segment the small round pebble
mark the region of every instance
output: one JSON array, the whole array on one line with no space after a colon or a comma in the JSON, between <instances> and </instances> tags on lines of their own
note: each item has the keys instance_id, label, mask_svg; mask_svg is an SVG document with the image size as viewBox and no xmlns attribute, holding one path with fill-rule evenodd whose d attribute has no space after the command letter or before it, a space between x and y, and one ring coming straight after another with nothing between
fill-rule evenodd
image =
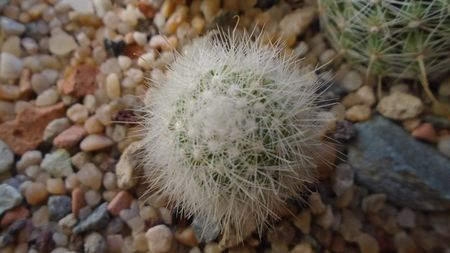
<instances>
[{"instance_id":1,"label":"small round pebble","mask_svg":"<svg viewBox=\"0 0 450 253\"><path fill-rule=\"evenodd\" d=\"M38 106L49 106L54 104L59 100L59 96L58 92L54 89L48 89L38 95L38 96L35 103Z\"/></svg>"},{"instance_id":2,"label":"small round pebble","mask_svg":"<svg viewBox=\"0 0 450 253\"><path fill-rule=\"evenodd\" d=\"M95 190L99 190L101 186L102 182L102 174L100 170L93 164L91 163L87 163L77 172L77 176L81 184L82 184L91 188Z\"/></svg>"},{"instance_id":3,"label":"small round pebble","mask_svg":"<svg viewBox=\"0 0 450 253\"><path fill-rule=\"evenodd\" d=\"M92 134L83 139L83 140L80 144L81 151L82 150L87 152L100 150L109 147L113 145L114 143L111 139L104 135Z\"/></svg>"},{"instance_id":4,"label":"small round pebble","mask_svg":"<svg viewBox=\"0 0 450 253\"><path fill-rule=\"evenodd\" d=\"M67 117L71 120L76 123L83 123L87 120L88 116L88 111L86 107L84 105L80 104L77 103L69 108L67 111Z\"/></svg>"},{"instance_id":5,"label":"small round pebble","mask_svg":"<svg viewBox=\"0 0 450 253\"><path fill-rule=\"evenodd\" d=\"M450 158L450 136L444 136L440 138L439 137L438 146L438 150L445 156L449 158Z\"/></svg>"},{"instance_id":6,"label":"small round pebble","mask_svg":"<svg viewBox=\"0 0 450 253\"><path fill-rule=\"evenodd\" d=\"M100 234L96 232L91 233L85 237L84 242L84 252L89 253L103 253L107 251L107 246L106 241L101 234Z\"/></svg>"},{"instance_id":7,"label":"small round pebble","mask_svg":"<svg viewBox=\"0 0 450 253\"><path fill-rule=\"evenodd\" d=\"M148 242L148 246L149 250L153 253L165 253L170 251L172 244L173 239L173 235L170 229L165 225L158 225L148 229L146 233L146 237Z\"/></svg>"},{"instance_id":8,"label":"small round pebble","mask_svg":"<svg viewBox=\"0 0 450 253\"><path fill-rule=\"evenodd\" d=\"M35 205L39 204L43 202L47 199L48 195L48 192L45 185L44 184L39 182L35 182L28 185L25 190L25 196L27 203L31 205Z\"/></svg>"},{"instance_id":9,"label":"small round pebble","mask_svg":"<svg viewBox=\"0 0 450 253\"><path fill-rule=\"evenodd\" d=\"M46 186L48 193L56 195L65 194L65 188L63 179L59 178L49 178L50 179L47 179Z\"/></svg>"}]
</instances>

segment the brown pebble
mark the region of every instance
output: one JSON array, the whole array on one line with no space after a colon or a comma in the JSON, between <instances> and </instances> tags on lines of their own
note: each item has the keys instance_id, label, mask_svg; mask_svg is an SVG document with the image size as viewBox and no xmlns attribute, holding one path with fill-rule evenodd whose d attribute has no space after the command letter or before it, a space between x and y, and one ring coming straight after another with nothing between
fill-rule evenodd
<instances>
[{"instance_id":1,"label":"brown pebble","mask_svg":"<svg viewBox=\"0 0 450 253\"><path fill-rule=\"evenodd\" d=\"M24 96L30 94L32 90L31 81L31 73L32 73L30 69L23 69L23 70L20 77L19 84L19 89L21 96Z\"/></svg>"},{"instance_id":2,"label":"brown pebble","mask_svg":"<svg viewBox=\"0 0 450 253\"><path fill-rule=\"evenodd\" d=\"M112 214L116 216L124 209L125 209L129 208L133 200L133 196L131 195L126 191L120 191L107 206L107 210Z\"/></svg>"},{"instance_id":3,"label":"brown pebble","mask_svg":"<svg viewBox=\"0 0 450 253\"><path fill-rule=\"evenodd\" d=\"M83 138L87 135L87 132L83 126L78 125L74 125L60 133L53 141L53 145L59 148L69 148L77 145L81 140Z\"/></svg>"},{"instance_id":4,"label":"brown pebble","mask_svg":"<svg viewBox=\"0 0 450 253\"><path fill-rule=\"evenodd\" d=\"M62 93L66 95L70 95L76 97L82 97L95 92L96 88L96 77L98 73L98 68L88 65L82 65L74 68L69 71L67 78L63 81L62 86Z\"/></svg>"},{"instance_id":5,"label":"brown pebble","mask_svg":"<svg viewBox=\"0 0 450 253\"><path fill-rule=\"evenodd\" d=\"M72 201L71 205L72 209L72 213L73 213L75 217L78 217L80 209L84 207L85 206L84 193L81 189L80 187L76 187L72 192Z\"/></svg>"},{"instance_id":6,"label":"brown pebble","mask_svg":"<svg viewBox=\"0 0 450 253\"><path fill-rule=\"evenodd\" d=\"M22 206L20 206L6 212L2 218L0 224L4 227L8 226L17 220L22 219L28 218L30 215L30 211L24 207Z\"/></svg>"},{"instance_id":7,"label":"brown pebble","mask_svg":"<svg viewBox=\"0 0 450 253\"><path fill-rule=\"evenodd\" d=\"M48 195L48 193L46 187L43 183L39 182L34 182L36 183L32 183L26 187L25 192L25 196L27 203L31 205L35 205L39 204L43 202L47 199Z\"/></svg>"},{"instance_id":8,"label":"brown pebble","mask_svg":"<svg viewBox=\"0 0 450 253\"><path fill-rule=\"evenodd\" d=\"M175 238L178 242L182 244L190 247L194 247L198 245L199 243L196 238L194 229L191 227L187 227L189 228L185 228L177 230L175 234Z\"/></svg>"},{"instance_id":9,"label":"brown pebble","mask_svg":"<svg viewBox=\"0 0 450 253\"><path fill-rule=\"evenodd\" d=\"M432 124L428 123L423 123L413 130L411 133L412 136L418 139L430 142L435 143L437 142L438 138L437 134Z\"/></svg>"},{"instance_id":10,"label":"brown pebble","mask_svg":"<svg viewBox=\"0 0 450 253\"><path fill-rule=\"evenodd\" d=\"M46 107L28 107L17 116L15 120L6 122L0 125L0 139L7 143L10 148L17 154L21 155L27 151L36 149L36 148L43 140L43 136L45 128L52 120L64 116L65 112L63 103L59 103L54 105Z\"/></svg>"},{"instance_id":11,"label":"brown pebble","mask_svg":"<svg viewBox=\"0 0 450 253\"><path fill-rule=\"evenodd\" d=\"M140 57L145 51L144 47L141 46L135 43L124 46L123 54L125 55L132 59L136 59Z\"/></svg>"},{"instance_id":12,"label":"brown pebble","mask_svg":"<svg viewBox=\"0 0 450 253\"><path fill-rule=\"evenodd\" d=\"M155 8L151 5L143 2L139 2L137 6L140 12L147 18L153 18L155 16L156 12Z\"/></svg>"}]
</instances>

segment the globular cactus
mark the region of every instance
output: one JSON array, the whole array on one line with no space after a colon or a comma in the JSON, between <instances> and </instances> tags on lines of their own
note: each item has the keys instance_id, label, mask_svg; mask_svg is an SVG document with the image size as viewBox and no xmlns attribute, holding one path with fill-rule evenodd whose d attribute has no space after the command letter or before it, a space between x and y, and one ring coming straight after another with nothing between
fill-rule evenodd
<instances>
[{"instance_id":1,"label":"globular cactus","mask_svg":"<svg viewBox=\"0 0 450 253\"><path fill-rule=\"evenodd\" d=\"M315 156L321 147L320 134L324 124L319 115L318 90L322 86L313 72L300 67L295 58L286 56L279 45L263 45L260 35L252 39L248 34L235 32L212 32L196 40L183 51L169 67L165 78L157 82L146 94L143 122L145 132L143 140L144 148L145 173L150 185L149 191L166 196L171 204L186 215L204 221L205 228L217 226L225 238L241 238L247 233L249 228L262 230L278 217L279 211L285 208L288 200L298 198L315 179Z\"/></svg>"},{"instance_id":2,"label":"globular cactus","mask_svg":"<svg viewBox=\"0 0 450 253\"><path fill-rule=\"evenodd\" d=\"M400 78L408 78L415 79L420 78L428 95L435 100L428 87L428 78L435 79L449 72L450 58L450 0L445 0L319 0L319 9L323 30L330 43L335 50L357 66L361 66L370 74Z\"/></svg>"}]
</instances>

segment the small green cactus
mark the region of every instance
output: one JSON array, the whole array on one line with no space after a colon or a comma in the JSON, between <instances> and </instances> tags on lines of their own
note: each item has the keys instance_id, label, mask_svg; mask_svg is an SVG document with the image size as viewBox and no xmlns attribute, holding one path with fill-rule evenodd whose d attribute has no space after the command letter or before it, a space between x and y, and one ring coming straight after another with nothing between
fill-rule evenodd
<instances>
[{"instance_id":1,"label":"small green cactus","mask_svg":"<svg viewBox=\"0 0 450 253\"><path fill-rule=\"evenodd\" d=\"M279 210L285 208L289 199L298 197L315 178L315 163L313 158L320 146L320 135L323 125L319 115L318 90L322 85L313 72L299 66L294 58L282 56L280 46L264 45L259 37L251 40L249 35L238 33L213 32L185 47L184 53L178 56L169 68L165 79L157 83L155 88L151 88L146 95L143 123L145 134L143 139L144 149L145 173L150 183L151 191L167 196L171 203L188 216L204 221L206 227L219 227L224 238L241 238L248 233L248 228L261 230L277 217Z\"/></svg>"},{"instance_id":2,"label":"small green cactus","mask_svg":"<svg viewBox=\"0 0 450 253\"><path fill-rule=\"evenodd\" d=\"M424 87L430 97L434 101L434 97L428 87L428 78L433 79L439 78L450 71L450 0L327 0L319 0L319 10L321 14L321 23L326 36L335 50L357 66L361 66L370 74L400 78L420 78Z\"/></svg>"}]
</instances>

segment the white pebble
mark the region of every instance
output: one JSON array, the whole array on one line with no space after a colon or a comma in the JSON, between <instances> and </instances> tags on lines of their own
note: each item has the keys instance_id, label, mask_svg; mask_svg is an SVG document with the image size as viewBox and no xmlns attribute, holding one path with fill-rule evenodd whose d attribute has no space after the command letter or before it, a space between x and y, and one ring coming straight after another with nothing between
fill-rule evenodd
<instances>
[{"instance_id":1,"label":"white pebble","mask_svg":"<svg viewBox=\"0 0 450 253\"><path fill-rule=\"evenodd\" d=\"M66 33L58 33L58 34L51 36L49 42L49 48L50 52L56 55L63 56L67 54L77 48L78 46L74 38L70 35ZM73 1L76 2L78 1Z\"/></svg>"},{"instance_id":2,"label":"white pebble","mask_svg":"<svg viewBox=\"0 0 450 253\"><path fill-rule=\"evenodd\" d=\"M84 105L77 103L70 107L67 111L67 117L71 120L76 123L84 123L88 117L88 111L86 107Z\"/></svg>"},{"instance_id":3,"label":"white pebble","mask_svg":"<svg viewBox=\"0 0 450 253\"><path fill-rule=\"evenodd\" d=\"M143 46L147 43L147 35L145 33L139 32L138 33L137 31L133 33L133 37L136 43Z\"/></svg>"},{"instance_id":4,"label":"white pebble","mask_svg":"<svg viewBox=\"0 0 450 253\"><path fill-rule=\"evenodd\" d=\"M122 70L126 70L130 68L132 64L132 62L131 58L122 55L118 57L118 63L120 67Z\"/></svg>"},{"instance_id":5,"label":"white pebble","mask_svg":"<svg viewBox=\"0 0 450 253\"><path fill-rule=\"evenodd\" d=\"M121 94L120 85L120 81L117 75L118 74L112 73L108 75L106 81L106 92L109 98L113 100L119 98Z\"/></svg>"},{"instance_id":6,"label":"white pebble","mask_svg":"<svg viewBox=\"0 0 450 253\"><path fill-rule=\"evenodd\" d=\"M0 77L6 79L16 79L21 76L20 75L23 68L23 64L22 60L12 54L4 52L0 54Z\"/></svg>"},{"instance_id":7,"label":"white pebble","mask_svg":"<svg viewBox=\"0 0 450 253\"><path fill-rule=\"evenodd\" d=\"M37 96L35 104L38 106L47 106L55 104L59 99L59 95L56 89L48 89Z\"/></svg>"}]
</instances>

